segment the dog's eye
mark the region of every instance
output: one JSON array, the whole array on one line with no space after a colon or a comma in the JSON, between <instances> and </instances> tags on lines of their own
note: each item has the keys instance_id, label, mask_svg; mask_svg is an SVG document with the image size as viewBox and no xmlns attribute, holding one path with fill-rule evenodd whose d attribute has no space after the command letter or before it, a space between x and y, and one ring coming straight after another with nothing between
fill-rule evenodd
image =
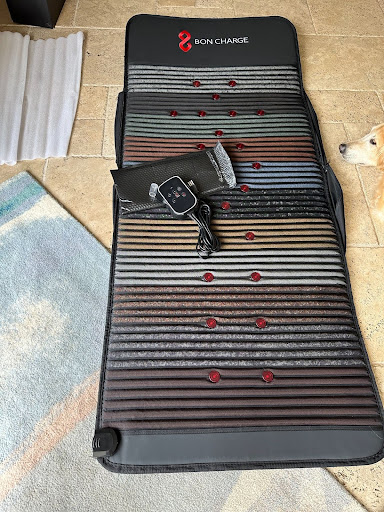
<instances>
[{"instance_id":1,"label":"dog's eye","mask_svg":"<svg viewBox=\"0 0 384 512\"><path fill-rule=\"evenodd\" d=\"M376 145L376 141L373 137L372 140L371 138L369 142L371 143L369 144Z\"/></svg>"}]
</instances>

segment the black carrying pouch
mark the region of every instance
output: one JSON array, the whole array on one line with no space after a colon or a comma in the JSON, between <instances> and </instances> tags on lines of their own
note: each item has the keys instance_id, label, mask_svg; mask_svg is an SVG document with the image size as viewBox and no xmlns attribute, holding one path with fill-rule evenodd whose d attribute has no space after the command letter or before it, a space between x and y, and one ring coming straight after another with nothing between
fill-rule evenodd
<instances>
[{"instance_id":1,"label":"black carrying pouch","mask_svg":"<svg viewBox=\"0 0 384 512\"><path fill-rule=\"evenodd\" d=\"M231 162L227 154L219 142L215 147L195 154L189 154L178 157L173 157L148 164L134 166L128 169L120 169L111 171L119 198L122 212L127 213L159 207L158 201L152 200L148 194L153 183L159 185L166 180L174 176L178 176L183 179L186 184L192 181L197 190L198 195L203 197L226 189L235 187L236 181Z\"/></svg>"},{"instance_id":2,"label":"black carrying pouch","mask_svg":"<svg viewBox=\"0 0 384 512\"><path fill-rule=\"evenodd\" d=\"M127 25L124 92L120 93L115 125L117 164L127 174L145 164L215 146L218 137L231 159L238 186L210 194L214 227L222 241L222 250L204 262L195 254L196 232L188 222L172 219L164 207L127 212L115 192L114 215L115 228L112 252L110 290L93 452L105 469L121 473L139 473L332 466L370 464L383 458L383 410L354 309L345 256L345 227L341 187L325 158L317 118L303 88L296 32L292 24L284 18L194 19L142 15L133 17Z\"/></svg>"}]
</instances>

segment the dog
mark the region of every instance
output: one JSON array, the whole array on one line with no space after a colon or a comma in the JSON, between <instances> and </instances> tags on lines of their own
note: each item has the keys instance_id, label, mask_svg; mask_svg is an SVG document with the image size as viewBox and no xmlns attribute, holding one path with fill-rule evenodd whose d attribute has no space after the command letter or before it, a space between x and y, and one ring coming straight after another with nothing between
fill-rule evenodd
<instances>
[{"instance_id":1,"label":"dog","mask_svg":"<svg viewBox=\"0 0 384 512\"><path fill-rule=\"evenodd\" d=\"M380 179L374 198L375 207L382 216L384 216L384 123L383 123L372 128L370 132L362 138L348 143L343 143L339 145L339 150L344 160L349 163L357 165L368 166L375 166L383 173Z\"/></svg>"}]
</instances>

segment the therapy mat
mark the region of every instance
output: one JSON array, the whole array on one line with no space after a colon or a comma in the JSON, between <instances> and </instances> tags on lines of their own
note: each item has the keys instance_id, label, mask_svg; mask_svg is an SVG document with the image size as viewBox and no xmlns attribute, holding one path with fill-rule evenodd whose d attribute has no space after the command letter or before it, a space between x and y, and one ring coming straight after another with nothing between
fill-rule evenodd
<instances>
[{"instance_id":1,"label":"therapy mat","mask_svg":"<svg viewBox=\"0 0 384 512\"><path fill-rule=\"evenodd\" d=\"M114 231L109 300L96 428L93 444L94 454L108 470L123 473L139 473L371 464L383 457L383 410L356 317L345 258L345 232L342 191L325 157L316 116L303 88L296 33L292 24L284 18L190 19L141 15L131 18L127 29L124 91L119 95L115 129L118 168L208 149L220 141L231 158L237 181L236 188L207 196L213 212L212 226L222 243L222 250L203 261L196 253L197 230L191 221L174 219L164 205L131 214L122 208L115 192Z\"/></svg>"}]
</instances>

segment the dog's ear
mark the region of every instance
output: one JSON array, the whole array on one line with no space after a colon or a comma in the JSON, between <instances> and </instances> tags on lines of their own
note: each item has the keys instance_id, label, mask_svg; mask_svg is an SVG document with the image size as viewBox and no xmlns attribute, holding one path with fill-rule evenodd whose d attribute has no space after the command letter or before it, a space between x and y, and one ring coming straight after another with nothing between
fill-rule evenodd
<instances>
[{"instance_id":1,"label":"dog's ear","mask_svg":"<svg viewBox=\"0 0 384 512\"><path fill-rule=\"evenodd\" d=\"M375 134L377 149L378 153L377 166L379 169L384 170L384 123L375 127Z\"/></svg>"}]
</instances>

